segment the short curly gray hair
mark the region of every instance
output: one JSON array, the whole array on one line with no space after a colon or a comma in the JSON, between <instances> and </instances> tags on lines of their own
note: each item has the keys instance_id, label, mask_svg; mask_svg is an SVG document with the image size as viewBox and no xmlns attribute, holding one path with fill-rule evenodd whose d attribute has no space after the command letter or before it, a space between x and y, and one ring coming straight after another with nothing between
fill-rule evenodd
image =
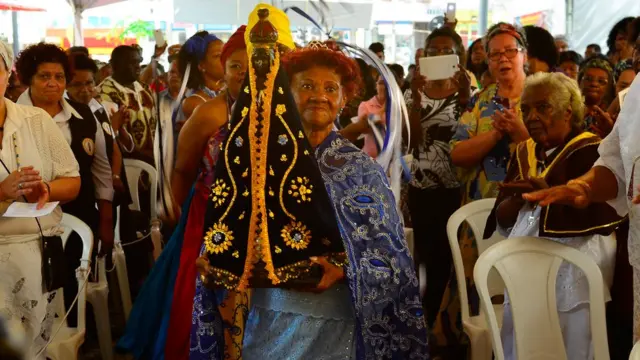
<instances>
[{"instance_id":1,"label":"short curly gray hair","mask_svg":"<svg viewBox=\"0 0 640 360\"><path fill-rule=\"evenodd\" d=\"M526 78L523 94L529 91L534 91L541 88L548 90L551 94L549 101L554 110L554 116L571 108L572 113L572 126L576 129L582 129L584 122L584 106L581 92L577 82L561 73L544 73L540 72L532 75Z\"/></svg>"}]
</instances>

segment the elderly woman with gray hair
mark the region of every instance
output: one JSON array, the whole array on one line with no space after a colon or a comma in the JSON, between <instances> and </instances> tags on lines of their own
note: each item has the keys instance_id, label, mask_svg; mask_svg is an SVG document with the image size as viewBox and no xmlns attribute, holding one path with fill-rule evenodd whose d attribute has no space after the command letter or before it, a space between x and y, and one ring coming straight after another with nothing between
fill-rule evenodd
<instances>
[{"instance_id":1,"label":"elderly woman with gray hair","mask_svg":"<svg viewBox=\"0 0 640 360\"><path fill-rule=\"evenodd\" d=\"M560 73L538 73L526 79L521 105L523 120L532 138L517 145L511 160L506 179L502 185L494 210L488 221L485 236L489 235L497 228L512 237L529 236L546 238L575 248L592 257L600 267L606 282L610 287L612 281L615 253L615 241L609 237L621 220L613 208L604 203L592 204L580 209L561 204L543 206L525 201L521 195L535 190L566 183L588 171L598 158L598 146L601 140L597 135L583 131L584 107L578 83ZM592 359L592 352L589 319L589 302L588 285L579 269L565 262L560 266L556 286L557 305L568 359ZM506 294L502 335L506 359L516 359L513 321L509 300ZM607 300L611 299L607 292Z\"/></svg>"}]
</instances>

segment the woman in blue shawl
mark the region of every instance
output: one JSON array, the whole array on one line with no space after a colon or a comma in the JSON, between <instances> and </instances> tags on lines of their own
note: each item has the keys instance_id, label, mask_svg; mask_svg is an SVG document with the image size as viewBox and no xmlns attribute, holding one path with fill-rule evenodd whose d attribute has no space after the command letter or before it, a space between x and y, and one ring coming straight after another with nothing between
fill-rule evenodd
<instances>
[{"instance_id":1,"label":"woman in blue shawl","mask_svg":"<svg viewBox=\"0 0 640 360\"><path fill-rule=\"evenodd\" d=\"M321 43L284 55L282 62L287 74L279 69L281 48L275 45L276 39L288 33L286 16L272 7L261 3L249 19L248 31L249 79L238 100L216 169L216 183L220 190L211 194L207 212L202 256L197 260L201 276L197 279L192 322L190 359L326 359L428 359L427 334L414 266L404 236L403 224L385 174L378 164L334 131L333 123L341 109L355 92L359 81L359 70L355 61ZM251 290L244 304L238 303L236 315L247 320L239 342L226 343L225 332L238 333L238 327L221 316L221 301L233 290Z\"/></svg>"}]
</instances>

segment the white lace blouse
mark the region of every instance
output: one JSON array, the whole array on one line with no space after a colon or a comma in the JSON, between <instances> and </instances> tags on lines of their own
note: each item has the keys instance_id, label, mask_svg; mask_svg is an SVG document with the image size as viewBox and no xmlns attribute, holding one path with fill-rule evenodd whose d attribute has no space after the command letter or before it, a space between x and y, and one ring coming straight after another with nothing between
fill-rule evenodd
<instances>
[{"instance_id":1,"label":"white lace blouse","mask_svg":"<svg viewBox=\"0 0 640 360\"><path fill-rule=\"evenodd\" d=\"M69 145L64 138L59 128L48 114L43 110L38 108L16 104L5 98L6 114L0 157L11 172L21 167L32 166L39 171L42 179L49 182L61 177L79 177L79 166ZM4 236L34 234L38 233L37 223L31 218L10 218L0 217L0 238ZM51 214L39 219L44 229L51 229L59 224L62 214L60 206ZM0 165L0 181L4 180L8 175L4 167ZM4 203L0 209L3 213L6 209L7 203Z\"/></svg>"}]
</instances>

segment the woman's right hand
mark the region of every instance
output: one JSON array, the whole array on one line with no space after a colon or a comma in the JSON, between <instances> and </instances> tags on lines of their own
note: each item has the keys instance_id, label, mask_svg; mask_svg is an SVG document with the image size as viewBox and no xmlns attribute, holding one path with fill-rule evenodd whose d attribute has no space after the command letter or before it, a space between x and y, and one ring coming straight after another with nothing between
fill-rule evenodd
<instances>
[{"instance_id":1,"label":"woman's right hand","mask_svg":"<svg viewBox=\"0 0 640 360\"><path fill-rule=\"evenodd\" d=\"M422 92L426 85L427 80L425 76L421 75L419 66L417 66L414 72L414 76L412 77L411 86L411 90L414 102L420 103L421 98L420 93Z\"/></svg>"},{"instance_id":2,"label":"woman's right hand","mask_svg":"<svg viewBox=\"0 0 640 360\"><path fill-rule=\"evenodd\" d=\"M22 196L32 193L35 188L39 186L42 180L37 170L34 170L33 166L28 166L12 172L0 185L0 200L16 200Z\"/></svg>"},{"instance_id":3,"label":"woman's right hand","mask_svg":"<svg viewBox=\"0 0 640 360\"><path fill-rule=\"evenodd\" d=\"M205 255L199 257L196 261L196 265L200 279L204 286L206 287L208 283L208 277L212 272L212 266L211 266L207 256Z\"/></svg>"},{"instance_id":4,"label":"woman's right hand","mask_svg":"<svg viewBox=\"0 0 640 360\"><path fill-rule=\"evenodd\" d=\"M112 127L115 132L119 132L123 125L129 122L129 117L128 107L123 105L124 106L120 106L119 110L111 113L111 123Z\"/></svg>"},{"instance_id":5,"label":"woman's right hand","mask_svg":"<svg viewBox=\"0 0 640 360\"><path fill-rule=\"evenodd\" d=\"M345 278L344 269L329 262L327 257L311 257L310 259L313 263L321 266L323 270L323 275L320 281L317 286L313 289L308 290L311 292L317 293L321 293L332 287L336 283L340 281Z\"/></svg>"},{"instance_id":6,"label":"woman's right hand","mask_svg":"<svg viewBox=\"0 0 640 360\"><path fill-rule=\"evenodd\" d=\"M593 130L602 138L606 137L612 130L615 123L615 121L609 113L604 111L598 106L594 106L594 108L591 114L594 118L595 122L593 125Z\"/></svg>"},{"instance_id":7,"label":"woman's right hand","mask_svg":"<svg viewBox=\"0 0 640 360\"><path fill-rule=\"evenodd\" d=\"M522 196L526 201L538 203L542 207L552 204L560 204L572 206L576 208L586 208L590 203L589 195L583 186L572 184L570 185L563 185L529 193Z\"/></svg>"}]
</instances>

